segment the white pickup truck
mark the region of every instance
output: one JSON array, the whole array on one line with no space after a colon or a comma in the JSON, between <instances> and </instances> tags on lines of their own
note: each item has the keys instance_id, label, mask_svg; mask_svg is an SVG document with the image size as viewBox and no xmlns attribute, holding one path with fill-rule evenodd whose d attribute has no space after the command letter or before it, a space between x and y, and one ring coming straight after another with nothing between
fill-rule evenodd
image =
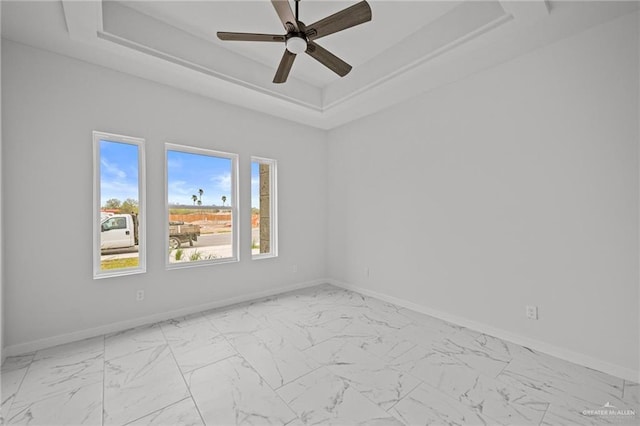
<instances>
[{"instance_id":1,"label":"white pickup truck","mask_svg":"<svg viewBox=\"0 0 640 426\"><path fill-rule=\"evenodd\" d=\"M105 250L132 247L138 244L138 224L137 215L127 214L117 214L106 217L103 217L101 221L101 250Z\"/></svg>"},{"instance_id":2,"label":"white pickup truck","mask_svg":"<svg viewBox=\"0 0 640 426\"><path fill-rule=\"evenodd\" d=\"M108 250L133 247L138 244L139 237L138 224L138 217L134 214L115 214L101 218L101 250ZM200 225L186 224L183 222L171 222L169 225L169 247L173 249L179 248L181 244L187 242L192 246L193 242L197 240L200 233Z\"/></svg>"}]
</instances>

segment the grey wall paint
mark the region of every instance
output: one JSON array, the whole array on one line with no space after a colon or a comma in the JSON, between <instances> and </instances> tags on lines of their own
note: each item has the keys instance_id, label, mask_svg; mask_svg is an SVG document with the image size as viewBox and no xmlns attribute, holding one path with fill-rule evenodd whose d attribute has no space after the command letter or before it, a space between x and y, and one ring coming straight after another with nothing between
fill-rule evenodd
<instances>
[{"instance_id":1,"label":"grey wall paint","mask_svg":"<svg viewBox=\"0 0 640 426\"><path fill-rule=\"evenodd\" d=\"M4 111L5 242L7 346L215 301L322 278L325 273L326 140L323 132L204 98L123 74L5 40L2 78ZM164 142L170 142L237 153L240 157L241 237L241 263L165 271ZM148 237L148 273L93 281L91 264L92 224L92 130L97 130L146 138ZM279 258L252 261L250 254L250 155L278 159L280 240ZM145 289L145 301L135 302L136 289ZM297 265L298 273L292 273L291 265Z\"/></svg>"},{"instance_id":2,"label":"grey wall paint","mask_svg":"<svg viewBox=\"0 0 640 426\"><path fill-rule=\"evenodd\" d=\"M625 17L328 133L184 93L181 91L3 40L3 141L6 343L12 345L327 276L583 353L614 364L638 369L638 188L638 19ZM245 243L241 263L172 271L164 270L164 145L165 141L240 153L240 172L248 176L250 154L279 159L280 258L252 262ZM147 138L148 247L148 274L95 281L91 279L91 133L93 129ZM540 320L534 323L523 318L526 303L540 306ZM241 184L241 204L249 206L248 179ZM147 291L144 303L134 302L136 289ZM245 208L242 235L247 236L249 211Z\"/></svg>"},{"instance_id":3,"label":"grey wall paint","mask_svg":"<svg viewBox=\"0 0 640 426\"><path fill-rule=\"evenodd\" d=\"M638 27L635 13L595 28L380 113L330 132L328 161L329 193L329 276L335 279L573 351L631 369L638 369L638 293ZM539 321L525 319L525 305L539 305Z\"/></svg>"},{"instance_id":4,"label":"grey wall paint","mask_svg":"<svg viewBox=\"0 0 640 426\"><path fill-rule=\"evenodd\" d=\"M4 362L5 355L4 348L4 306L3 302L4 284L4 270L3 265L4 261L3 250L4 241L3 234L3 218L2 214L3 208L3 195L2 172L2 111L1 105L2 93L2 85L0 84L0 363ZM2 78L1 76L2 62L2 47L0 42L0 83ZM0 31L1 29L1 12L2 8L0 6Z\"/></svg>"}]
</instances>

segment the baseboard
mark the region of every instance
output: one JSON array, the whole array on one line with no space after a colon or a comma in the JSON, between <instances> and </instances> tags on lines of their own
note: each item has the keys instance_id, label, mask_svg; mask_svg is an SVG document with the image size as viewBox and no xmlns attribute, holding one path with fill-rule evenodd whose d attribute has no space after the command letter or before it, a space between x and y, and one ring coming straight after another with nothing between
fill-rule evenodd
<instances>
[{"instance_id":1,"label":"baseboard","mask_svg":"<svg viewBox=\"0 0 640 426\"><path fill-rule=\"evenodd\" d=\"M153 323L208 310L251 301L274 295L327 283L327 280L321 279L271 289L235 297L210 302L203 304L128 320L73 332L5 347L2 352L2 356L14 356L81 340L95 337Z\"/></svg>"},{"instance_id":2,"label":"baseboard","mask_svg":"<svg viewBox=\"0 0 640 426\"><path fill-rule=\"evenodd\" d=\"M382 300L461 326L495 337L518 344L543 353L580 365L593 369L627 380L640 383L640 371L610 363L587 355L550 344L546 342L524 336L466 318L436 310L402 299L332 279L327 279L326 282L336 286Z\"/></svg>"}]
</instances>

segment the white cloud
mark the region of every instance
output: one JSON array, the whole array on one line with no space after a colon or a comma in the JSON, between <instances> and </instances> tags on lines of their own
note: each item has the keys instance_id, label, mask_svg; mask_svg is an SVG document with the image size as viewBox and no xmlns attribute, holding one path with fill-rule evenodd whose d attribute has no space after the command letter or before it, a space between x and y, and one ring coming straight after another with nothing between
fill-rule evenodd
<instances>
[{"instance_id":1,"label":"white cloud","mask_svg":"<svg viewBox=\"0 0 640 426\"><path fill-rule=\"evenodd\" d=\"M101 158L101 165L104 171L108 174L117 178L122 179L126 179L127 175L124 171L117 167L117 165L109 163L105 158Z\"/></svg>"},{"instance_id":2,"label":"white cloud","mask_svg":"<svg viewBox=\"0 0 640 426\"><path fill-rule=\"evenodd\" d=\"M193 188L189 186L186 181L182 180L175 180L168 183L168 198L171 203L184 204L191 204L191 197L194 193Z\"/></svg>"},{"instance_id":3,"label":"white cloud","mask_svg":"<svg viewBox=\"0 0 640 426\"><path fill-rule=\"evenodd\" d=\"M224 192L230 192L231 188L231 175L230 173L226 173L226 174L215 176L211 179L215 184L218 189Z\"/></svg>"}]
</instances>

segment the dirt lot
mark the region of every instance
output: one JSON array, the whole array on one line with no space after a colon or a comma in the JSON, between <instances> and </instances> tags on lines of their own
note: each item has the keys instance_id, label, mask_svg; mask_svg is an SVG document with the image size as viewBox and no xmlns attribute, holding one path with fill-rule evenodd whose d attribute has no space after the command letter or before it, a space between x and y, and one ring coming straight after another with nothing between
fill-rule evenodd
<instances>
[{"instance_id":1,"label":"dirt lot","mask_svg":"<svg viewBox=\"0 0 640 426\"><path fill-rule=\"evenodd\" d=\"M231 214L227 213L218 214L206 213L198 213L194 214L170 214L170 221L181 222L200 225L202 234L210 234L231 232L231 226L232 222L231 218ZM259 216L254 214L252 217L252 228L257 228L259 225Z\"/></svg>"}]
</instances>

